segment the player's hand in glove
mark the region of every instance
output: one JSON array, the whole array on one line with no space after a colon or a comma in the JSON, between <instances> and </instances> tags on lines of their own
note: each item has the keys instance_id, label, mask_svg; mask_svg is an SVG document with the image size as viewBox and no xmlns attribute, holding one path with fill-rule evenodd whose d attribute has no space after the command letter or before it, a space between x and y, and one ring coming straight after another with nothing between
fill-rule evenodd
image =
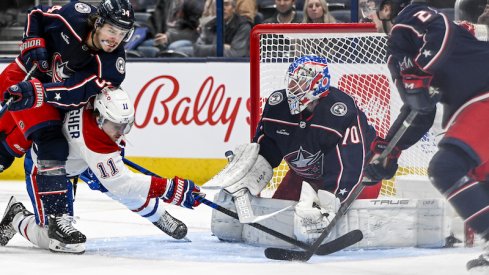
<instances>
[{"instance_id":1,"label":"player's hand in glove","mask_svg":"<svg viewBox=\"0 0 489 275\"><path fill-rule=\"evenodd\" d=\"M13 100L8 109L11 111L19 111L31 108L32 107L39 107L43 104L44 98L44 88L41 82L36 79L31 79L33 80L19 82L18 84L10 86L3 94L4 99L4 103L8 101L11 97Z\"/></svg>"},{"instance_id":2,"label":"player's hand in glove","mask_svg":"<svg viewBox=\"0 0 489 275\"><path fill-rule=\"evenodd\" d=\"M402 151L398 147L394 147L391 153L381 162L376 161L379 155L384 151L387 146L389 142L385 140L380 138L376 138L371 144L370 150L373 156L369 164L365 167L364 172L365 176L370 179L374 183L384 179L388 179L392 178L395 174L398 168L398 159Z\"/></svg>"},{"instance_id":3,"label":"player's hand in glove","mask_svg":"<svg viewBox=\"0 0 489 275\"><path fill-rule=\"evenodd\" d=\"M178 177L174 177L173 179L169 179L168 178L165 193L160 197L167 203L173 204L192 209L201 203L194 198L194 193L201 195L199 186L190 180L182 179Z\"/></svg>"},{"instance_id":4,"label":"player's hand in glove","mask_svg":"<svg viewBox=\"0 0 489 275\"><path fill-rule=\"evenodd\" d=\"M430 88L432 77L433 76L423 71L415 66L408 69L401 71L402 80L404 88L404 91L401 91L401 96L403 97L403 101L413 110L417 111L421 114L426 114L431 112L435 110L437 103L439 99L437 95L432 95L430 92Z\"/></svg>"},{"instance_id":5,"label":"player's hand in glove","mask_svg":"<svg viewBox=\"0 0 489 275\"><path fill-rule=\"evenodd\" d=\"M44 73L49 70L48 53L45 46L45 42L43 38L35 37L28 37L23 40L20 48L21 52L20 58L29 72L33 66L36 65L38 70Z\"/></svg>"}]
</instances>

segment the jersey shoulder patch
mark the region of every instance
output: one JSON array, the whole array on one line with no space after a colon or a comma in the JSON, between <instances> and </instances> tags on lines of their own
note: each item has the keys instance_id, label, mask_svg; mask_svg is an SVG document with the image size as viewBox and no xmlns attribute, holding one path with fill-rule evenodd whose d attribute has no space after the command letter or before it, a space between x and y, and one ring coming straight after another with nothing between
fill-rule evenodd
<instances>
[{"instance_id":1,"label":"jersey shoulder patch","mask_svg":"<svg viewBox=\"0 0 489 275\"><path fill-rule=\"evenodd\" d=\"M276 91L269 96L268 100L268 104L273 106L278 104L282 102L284 99L284 94L280 91Z\"/></svg>"},{"instance_id":2,"label":"jersey shoulder patch","mask_svg":"<svg viewBox=\"0 0 489 275\"><path fill-rule=\"evenodd\" d=\"M75 6L75 10L80 13L86 13L84 14L90 13L92 9L91 8L90 6L86 4L81 2L76 2L74 8Z\"/></svg>"},{"instance_id":3,"label":"jersey shoulder patch","mask_svg":"<svg viewBox=\"0 0 489 275\"><path fill-rule=\"evenodd\" d=\"M336 116L343 116L347 114L348 110L348 108L346 104L342 102L335 102L330 109L331 113Z\"/></svg>"},{"instance_id":4,"label":"jersey shoulder patch","mask_svg":"<svg viewBox=\"0 0 489 275\"><path fill-rule=\"evenodd\" d=\"M125 77L126 69L126 61L123 47L122 46L114 52L110 53L102 52L97 54L99 61L98 66L101 66L101 71L100 69L101 75L98 76L105 80L110 81L115 87L121 84Z\"/></svg>"}]
</instances>

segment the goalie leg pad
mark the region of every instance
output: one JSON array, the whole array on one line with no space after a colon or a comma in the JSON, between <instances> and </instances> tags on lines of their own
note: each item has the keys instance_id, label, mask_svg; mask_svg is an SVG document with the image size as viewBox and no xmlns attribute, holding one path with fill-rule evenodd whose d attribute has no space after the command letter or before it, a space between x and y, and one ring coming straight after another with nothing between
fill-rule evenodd
<instances>
[{"instance_id":1,"label":"goalie leg pad","mask_svg":"<svg viewBox=\"0 0 489 275\"><path fill-rule=\"evenodd\" d=\"M243 225L236 219L218 211L213 208L211 219L211 232L219 239L223 241L238 242L243 242L242 237ZM214 201L221 206L234 212L236 212L236 208L233 201L233 196L222 190L215 195Z\"/></svg>"},{"instance_id":2,"label":"goalie leg pad","mask_svg":"<svg viewBox=\"0 0 489 275\"><path fill-rule=\"evenodd\" d=\"M212 211L211 230L214 235L222 241L242 242L254 245L263 245L286 248L293 248L294 246L258 229L245 224L241 224L238 220L228 216L216 210ZM293 236L293 227L294 207L291 208L269 218L259 222L262 225L277 231L288 236ZM252 197L251 203L254 214L263 215L283 209L289 206L293 206L297 203L294 201L273 199ZM224 191L219 192L213 200L220 205L232 211L236 211L232 196Z\"/></svg>"},{"instance_id":3,"label":"goalie leg pad","mask_svg":"<svg viewBox=\"0 0 489 275\"><path fill-rule=\"evenodd\" d=\"M446 242L446 238L450 235L449 221L447 218L445 203L445 199L385 199L365 200L361 199L354 202L345 217L341 219L333 231L334 235L339 236L354 229L360 229L363 233L364 237L362 241L351 247L352 249L363 248L387 248L410 247L439 248L444 246Z\"/></svg>"}]
</instances>

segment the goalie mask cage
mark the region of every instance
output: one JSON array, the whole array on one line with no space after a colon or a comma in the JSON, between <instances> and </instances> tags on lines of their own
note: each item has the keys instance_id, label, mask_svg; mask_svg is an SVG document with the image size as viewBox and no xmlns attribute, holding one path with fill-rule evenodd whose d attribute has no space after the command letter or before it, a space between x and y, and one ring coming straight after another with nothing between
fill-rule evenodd
<instances>
[{"instance_id":1,"label":"goalie mask cage","mask_svg":"<svg viewBox=\"0 0 489 275\"><path fill-rule=\"evenodd\" d=\"M250 59L251 135L253 136L261 115L263 107L268 97L272 92L286 87L285 80L286 71L290 63L298 57L306 55L315 55L327 58L331 77L331 85L347 93L355 99L357 104L366 114L370 124L376 128L379 136L384 137L398 114L403 104L393 83L386 62L386 50L387 36L376 32L374 24L348 23L346 24L264 24L255 26L251 34L250 51ZM429 161L437 149L434 130L430 130L418 143L402 153L399 163L400 168L395 177L404 176L423 177L427 180L427 169ZM274 175L268 187L262 192L262 196L267 197L271 196L288 169L287 163L283 162L274 171ZM383 181L380 195L387 196L396 196L395 179Z\"/></svg>"}]
</instances>

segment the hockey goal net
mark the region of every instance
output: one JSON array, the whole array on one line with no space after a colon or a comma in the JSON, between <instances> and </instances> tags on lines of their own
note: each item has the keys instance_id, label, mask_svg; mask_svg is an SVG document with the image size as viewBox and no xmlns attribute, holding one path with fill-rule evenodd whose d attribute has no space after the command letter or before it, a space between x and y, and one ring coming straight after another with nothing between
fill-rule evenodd
<instances>
[{"instance_id":1,"label":"hockey goal net","mask_svg":"<svg viewBox=\"0 0 489 275\"><path fill-rule=\"evenodd\" d=\"M315 55L326 57L329 63L329 69L331 76L331 85L337 87L350 95L356 100L357 104L366 114L370 122L376 129L380 136L384 137L393 122L399 113L402 103L395 86L392 82L386 63L386 48L387 36L376 32L373 24L353 24L276 24L256 25L251 34L250 56L251 84L251 134L253 135L260 118L263 106L268 96L274 91L285 88L285 74L289 65L295 58L306 55ZM431 130L417 144L404 152L399 161L400 167L396 177L404 176L423 177L427 180L426 173L429 160L436 150L435 132ZM284 161L274 172L274 177L262 196L271 196L288 169ZM395 178L382 183L381 196L396 196Z\"/></svg>"}]
</instances>

